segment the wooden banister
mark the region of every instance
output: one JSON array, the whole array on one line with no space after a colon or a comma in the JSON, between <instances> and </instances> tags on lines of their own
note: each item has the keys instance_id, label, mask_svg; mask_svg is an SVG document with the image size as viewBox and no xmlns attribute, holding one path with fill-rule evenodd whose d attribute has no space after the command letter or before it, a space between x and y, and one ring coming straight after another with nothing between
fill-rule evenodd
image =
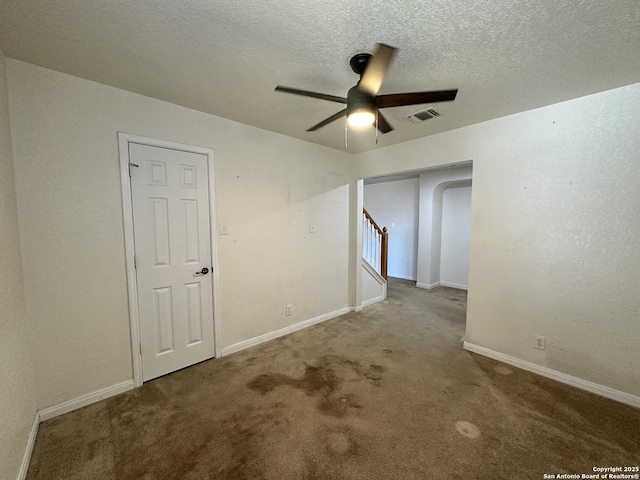
<instances>
[{"instance_id":1,"label":"wooden banister","mask_svg":"<svg viewBox=\"0 0 640 480\"><path fill-rule=\"evenodd\" d=\"M380 241L379 246L380 275L387 281L388 246L388 233L386 227L380 228L375 221L367 211L367 210L363 208L363 213L366 219L379 235L380 235L379 240ZM373 263L377 263L377 260ZM378 253L376 248L376 253Z\"/></svg>"},{"instance_id":2,"label":"wooden banister","mask_svg":"<svg viewBox=\"0 0 640 480\"><path fill-rule=\"evenodd\" d=\"M365 208L363 208L363 212L366 217L369 221L374 227L377 231L377 232L381 234L383 233L383 229L380 228Z\"/></svg>"}]
</instances>

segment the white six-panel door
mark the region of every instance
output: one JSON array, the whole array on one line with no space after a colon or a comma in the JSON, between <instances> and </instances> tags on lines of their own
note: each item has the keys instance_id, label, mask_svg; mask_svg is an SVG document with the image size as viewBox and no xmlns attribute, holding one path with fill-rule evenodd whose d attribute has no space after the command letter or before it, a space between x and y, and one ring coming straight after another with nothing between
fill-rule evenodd
<instances>
[{"instance_id":1,"label":"white six-panel door","mask_svg":"<svg viewBox=\"0 0 640 480\"><path fill-rule=\"evenodd\" d=\"M143 382L207 359L214 357L214 341L212 287L210 209L207 155L130 143L131 181L139 316Z\"/></svg>"}]
</instances>

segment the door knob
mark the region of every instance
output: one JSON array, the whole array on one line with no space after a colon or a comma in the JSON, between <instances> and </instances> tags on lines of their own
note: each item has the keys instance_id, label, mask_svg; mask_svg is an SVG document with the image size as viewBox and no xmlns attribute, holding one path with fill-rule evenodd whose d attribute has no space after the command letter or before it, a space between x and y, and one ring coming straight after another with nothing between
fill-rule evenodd
<instances>
[{"instance_id":1,"label":"door knob","mask_svg":"<svg viewBox=\"0 0 640 480\"><path fill-rule=\"evenodd\" d=\"M205 275L209 273L209 269L207 267L203 267L201 270L201 271L195 273L196 276L203 275Z\"/></svg>"}]
</instances>

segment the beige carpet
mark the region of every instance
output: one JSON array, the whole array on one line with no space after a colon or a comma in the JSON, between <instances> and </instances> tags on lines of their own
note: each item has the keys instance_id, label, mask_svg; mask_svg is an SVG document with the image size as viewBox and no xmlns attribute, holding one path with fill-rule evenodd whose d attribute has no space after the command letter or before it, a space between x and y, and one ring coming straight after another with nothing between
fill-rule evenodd
<instances>
[{"instance_id":1,"label":"beige carpet","mask_svg":"<svg viewBox=\"0 0 640 480\"><path fill-rule=\"evenodd\" d=\"M411 282L392 280L387 301L219 360L209 361L145 384L143 387L41 424L28 476L28 480L81 479L153 480L158 479L374 479L395 480L424 479L542 479L544 474L589 474L595 466L640 465L640 411L461 350L466 304L466 292L445 288L428 291L415 288Z\"/></svg>"}]
</instances>

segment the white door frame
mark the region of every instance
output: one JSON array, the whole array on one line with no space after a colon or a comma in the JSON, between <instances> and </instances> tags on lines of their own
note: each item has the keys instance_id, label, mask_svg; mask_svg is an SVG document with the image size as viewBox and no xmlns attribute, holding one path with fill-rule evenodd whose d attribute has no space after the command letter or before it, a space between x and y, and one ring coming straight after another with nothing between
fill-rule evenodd
<instances>
[{"instance_id":1,"label":"white door frame","mask_svg":"<svg viewBox=\"0 0 640 480\"><path fill-rule=\"evenodd\" d=\"M142 386L142 364L140 326L136 271L134 261L135 247L131 180L129 172L130 165L129 144L132 143L175 150L206 155L208 168L211 241L212 284L214 339L214 357L219 357L220 350L219 346L218 323L219 318L217 296L218 279L217 230L213 149L194 146L130 134L118 132L123 213L124 221L125 252L130 321L134 387Z\"/></svg>"}]
</instances>

